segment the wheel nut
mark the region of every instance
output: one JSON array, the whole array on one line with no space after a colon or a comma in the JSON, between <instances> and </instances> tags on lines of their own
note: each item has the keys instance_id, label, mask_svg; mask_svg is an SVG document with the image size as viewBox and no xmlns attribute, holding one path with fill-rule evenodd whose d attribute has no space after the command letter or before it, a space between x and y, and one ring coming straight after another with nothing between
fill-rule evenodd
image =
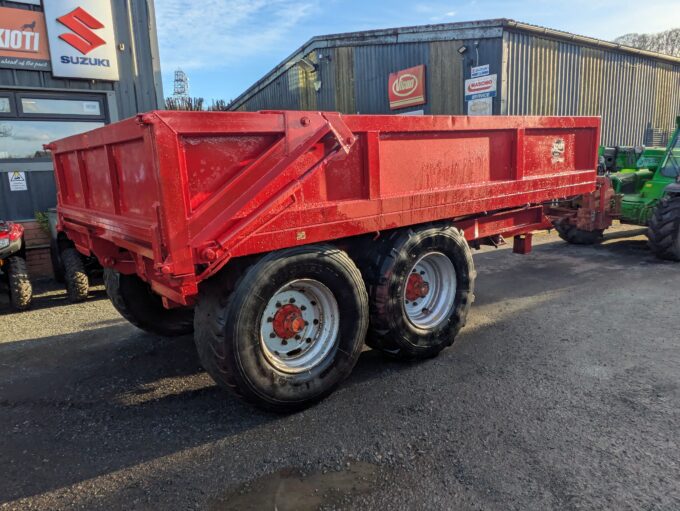
<instances>
[{"instance_id":1,"label":"wheel nut","mask_svg":"<svg viewBox=\"0 0 680 511\"><path fill-rule=\"evenodd\" d=\"M276 338L276 334L272 332L271 334L270 332L270 338Z\"/></svg>"},{"instance_id":2,"label":"wheel nut","mask_svg":"<svg viewBox=\"0 0 680 511\"><path fill-rule=\"evenodd\" d=\"M295 303L295 299L294 298L290 298L289 303Z\"/></svg>"},{"instance_id":3,"label":"wheel nut","mask_svg":"<svg viewBox=\"0 0 680 511\"><path fill-rule=\"evenodd\" d=\"M298 340L302 339L301 338L301 336L299 335L295 335L295 339Z\"/></svg>"},{"instance_id":4,"label":"wheel nut","mask_svg":"<svg viewBox=\"0 0 680 511\"><path fill-rule=\"evenodd\" d=\"M285 346L286 344L287 346L287 340L283 339L281 342L281 344Z\"/></svg>"},{"instance_id":5,"label":"wheel nut","mask_svg":"<svg viewBox=\"0 0 680 511\"><path fill-rule=\"evenodd\" d=\"M319 320L318 319L314 319L313 322L314 325L318 325L319 324Z\"/></svg>"},{"instance_id":6,"label":"wheel nut","mask_svg":"<svg viewBox=\"0 0 680 511\"><path fill-rule=\"evenodd\" d=\"M311 343L312 341L312 339L311 338L307 338L306 341L307 343Z\"/></svg>"},{"instance_id":7,"label":"wheel nut","mask_svg":"<svg viewBox=\"0 0 680 511\"><path fill-rule=\"evenodd\" d=\"M278 301L275 305L276 308L279 308L283 305L279 302Z\"/></svg>"},{"instance_id":8,"label":"wheel nut","mask_svg":"<svg viewBox=\"0 0 680 511\"><path fill-rule=\"evenodd\" d=\"M306 306L302 305L301 307L300 305L300 309L301 311L305 311L306 310Z\"/></svg>"}]
</instances>

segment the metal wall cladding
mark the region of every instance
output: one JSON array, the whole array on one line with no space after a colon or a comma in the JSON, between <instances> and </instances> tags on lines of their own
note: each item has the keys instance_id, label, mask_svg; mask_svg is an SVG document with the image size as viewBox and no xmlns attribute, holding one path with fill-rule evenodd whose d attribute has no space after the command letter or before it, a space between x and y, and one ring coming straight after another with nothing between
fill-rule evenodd
<instances>
[{"instance_id":1,"label":"metal wall cladding","mask_svg":"<svg viewBox=\"0 0 680 511\"><path fill-rule=\"evenodd\" d=\"M115 91L118 109L117 116L122 119L146 111L158 108L163 104L163 98L155 28L153 0L115 0L112 4L116 36L116 41L125 44L125 49L118 52L120 75L120 82L111 82L52 77L51 71L40 71L9 69L0 68L0 87L15 87L40 88L46 91L58 89L70 89L76 91ZM8 7L41 11L40 7L0 0L0 7Z\"/></svg>"},{"instance_id":2,"label":"metal wall cladding","mask_svg":"<svg viewBox=\"0 0 680 511\"><path fill-rule=\"evenodd\" d=\"M637 145L652 142L652 135L659 132L670 133L680 112L680 65L614 50L546 38L522 32L507 32L505 38L507 46L507 113L513 115L602 115L602 143L609 145Z\"/></svg>"},{"instance_id":3,"label":"metal wall cladding","mask_svg":"<svg viewBox=\"0 0 680 511\"><path fill-rule=\"evenodd\" d=\"M399 44L360 46L354 47L354 74L356 78L354 82L355 106L357 113L366 114L389 114L395 112L390 110L388 94L388 78L390 73L422 64L429 64L430 47L428 43L403 43ZM404 109L400 109L399 112L423 109L428 113L429 103ZM426 90L426 101L429 96L431 90Z\"/></svg>"},{"instance_id":4,"label":"metal wall cladding","mask_svg":"<svg viewBox=\"0 0 680 511\"><path fill-rule=\"evenodd\" d=\"M446 40L391 44L374 44L332 47L313 51L305 56L306 61L316 66L315 71L307 64L294 64L272 81L248 98L237 109L251 111L267 109L333 110L345 113L380 114L395 114L421 110L428 114L465 114L464 80L470 77L470 67L479 64L489 64L491 73L501 73L502 46L500 37L478 40ZM390 111L388 93L388 78L390 73L421 64L426 64L426 104ZM500 94L494 101L494 113L500 113ZM469 49L462 57L457 51L464 44Z\"/></svg>"}]
</instances>

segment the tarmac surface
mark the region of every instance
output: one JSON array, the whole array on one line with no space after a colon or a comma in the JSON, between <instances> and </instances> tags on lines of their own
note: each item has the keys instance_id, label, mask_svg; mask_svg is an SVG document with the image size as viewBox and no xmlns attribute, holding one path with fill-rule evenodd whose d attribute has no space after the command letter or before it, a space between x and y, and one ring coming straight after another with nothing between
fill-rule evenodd
<instances>
[{"instance_id":1,"label":"tarmac surface","mask_svg":"<svg viewBox=\"0 0 680 511\"><path fill-rule=\"evenodd\" d=\"M658 261L648 252L641 231L618 227L608 234L604 244L592 247L568 246L553 235L538 235L533 254L516 256L507 248L477 252L477 298L467 325L453 346L431 361L408 364L387 360L374 351L364 351L352 376L332 396L310 409L287 417L261 412L218 389L200 367L191 338L169 339L151 336L129 325L111 308L100 285L86 304L70 305L56 284L40 284L32 311L11 314L4 295L0 301L0 509L206 509L210 510L419 509L680 509L680 265Z\"/></svg>"}]
</instances>

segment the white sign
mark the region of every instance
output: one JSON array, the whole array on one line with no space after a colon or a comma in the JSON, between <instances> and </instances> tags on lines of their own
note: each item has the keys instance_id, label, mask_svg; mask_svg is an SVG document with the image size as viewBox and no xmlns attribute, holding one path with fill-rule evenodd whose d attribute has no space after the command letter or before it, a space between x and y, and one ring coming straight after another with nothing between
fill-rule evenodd
<instances>
[{"instance_id":1,"label":"white sign","mask_svg":"<svg viewBox=\"0 0 680 511\"><path fill-rule=\"evenodd\" d=\"M479 77L486 76L488 75L490 70L489 68L489 64L488 64L480 66L474 67L471 68L471 78L475 78Z\"/></svg>"},{"instance_id":2,"label":"white sign","mask_svg":"<svg viewBox=\"0 0 680 511\"><path fill-rule=\"evenodd\" d=\"M407 112L398 113L397 115L408 116L420 116L424 115L424 110L422 109L418 109L420 110L416 110Z\"/></svg>"},{"instance_id":3,"label":"white sign","mask_svg":"<svg viewBox=\"0 0 680 511\"><path fill-rule=\"evenodd\" d=\"M11 0L16 3L21 3L33 5L40 5L40 0Z\"/></svg>"},{"instance_id":4,"label":"white sign","mask_svg":"<svg viewBox=\"0 0 680 511\"><path fill-rule=\"evenodd\" d=\"M53 76L94 79L115 81L119 80L118 64L112 12L110 0L50 0L43 3L47 25Z\"/></svg>"},{"instance_id":5,"label":"white sign","mask_svg":"<svg viewBox=\"0 0 680 511\"><path fill-rule=\"evenodd\" d=\"M468 115L471 116L492 115L494 113L492 111L493 99L489 97L490 98L484 98L468 101Z\"/></svg>"},{"instance_id":6,"label":"white sign","mask_svg":"<svg viewBox=\"0 0 680 511\"><path fill-rule=\"evenodd\" d=\"M17 171L13 171L8 173L9 184L10 186L10 191L24 191L28 190L27 185L25 172Z\"/></svg>"},{"instance_id":7,"label":"white sign","mask_svg":"<svg viewBox=\"0 0 680 511\"><path fill-rule=\"evenodd\" d=\"M469 101L477 99L495 97L497 89L497 74L465 80L465 100Z\"/></svg>"}]
</instances>

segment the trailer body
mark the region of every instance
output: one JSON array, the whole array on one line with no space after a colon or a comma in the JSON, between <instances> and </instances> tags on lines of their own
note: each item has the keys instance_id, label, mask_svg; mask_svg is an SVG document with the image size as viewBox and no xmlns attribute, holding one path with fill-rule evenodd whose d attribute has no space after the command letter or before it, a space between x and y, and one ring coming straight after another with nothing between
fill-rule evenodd
<instances>
[{"instance_id":1,"label":"trailer body","mask_svg":"<svg viewBox=\"0 0 680 511\"><path fill-rule=\"evenodd\" d=\"M441 220L452 221L471 242L495 235L515 236L548 226L542 203L594 191L600 123L596 117L494 117L342 115L335 113L298 111L231 113L155 111L48 144L53 156L58 192L58 224L84 255L95 255L103 265L126 274L136 273L164 298L165 306L193 304L200 284L235 258L323 241L329 241Z\"/></svg>"}]
</instances>

